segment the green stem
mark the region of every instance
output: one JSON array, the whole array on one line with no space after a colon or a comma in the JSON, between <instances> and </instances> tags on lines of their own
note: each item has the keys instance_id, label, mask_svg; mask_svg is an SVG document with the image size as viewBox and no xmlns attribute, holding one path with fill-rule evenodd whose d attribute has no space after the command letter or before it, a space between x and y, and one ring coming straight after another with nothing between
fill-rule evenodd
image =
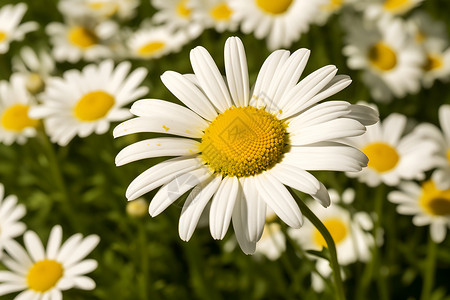
<instances>
[{"instance_id":1,"label":"green stem","mask_svg":"<svg viewBox=\"0 0 450 300\"><path fill-rule=\"evenodd\" d=\"M435 275L436 259L437 250L437 246L430 236L429 238L427 250L427 257L426 261L424 279L421 297L421 300L426 300L431 299L431 293L433 288Z\"/></svg>"},{"instance_id":2,"label":"green stem","mask_svg":"<svg viewBox=\"0 0 450 300\"><path fill-rule=\"evenodd\" d=\"M145 220L137 220L140 221L138 225L139 227L139 234L140 254L141 260L140 260L138 268L141 268L141 272L142 276L139 283L140 289L141 299L144 300L150 299L148 296L148 291L147 287L152 286L153 282L149 278L149 261L147 241L147 234L145 226Z\"/></svg>"},{"instance_id":3,"label":"green stem","mask_svg":"<svg viewBox=\"0 0 450 300\"><path fill-rule=\"evenodd\" d=\"M336 293L336 299L341 300L345 300L345 296L344 291L343 284L340 271L340 267L338 262L336 248L334 241L331 235L325 226L317 217L308 207L297 195L292 189L287 187L291 194L297 202L303 214L316 228L321 234L326 241L328 250L330 255L330 262L333 272L333 276L335 285Z\"/></svg>"}]
</instances>

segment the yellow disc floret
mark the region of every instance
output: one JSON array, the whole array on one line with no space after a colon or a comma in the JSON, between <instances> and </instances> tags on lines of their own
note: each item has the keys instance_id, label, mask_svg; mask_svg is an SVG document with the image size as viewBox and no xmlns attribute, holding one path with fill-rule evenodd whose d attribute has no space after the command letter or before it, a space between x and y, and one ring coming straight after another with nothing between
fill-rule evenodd
<instances>
[{"instance_id":1,"label":"yellow disc floret","mask_svg":"<svg viewBox=\"0 0 450 300\"><path fill-rule=\"evenodd\" d=\"M93 91L84 95L76 104L73 110L75 117L82 121L95 121L102 118L107 115L108 111L112 108L115 102L114 97L108 93L101 91Z\"/></svg>"},{"instance_id":2,"label":"yellow disc floret","mask_svg":"<svg viewBox=\"0 0 450 300\"><path fill-rule=\"evenodd\" d=\"M64 272L62 265L58 261L45 259L35 263L29 270L26 278L28 287L32 290L38 292L43 293L53 288L62 277Z\"/></svg>"},{"instance_id":3,"label":"yellow disc floret","mask_svg":"<svg viewBox=\"0 0 450 300\"><path fill-rule=\"evenodd\" d=\"M68 38L71 43L76 46L82 49L85 49L97 44L99 40L95 33L91 30L90 29L79 26L74 26L76 27L71 28L68 33Z\"/></svg>"},{"instance_id":4,"label":"yellow disc floret","mask_svg":"<svg viewBox=\"0 0 450 300\"><path fill-rule=\"evenodd\" d=\"M214 19L217 21L224 21L229 20L233 12L227 4L226 2L222 2L218 4L211 9L210 13L213 19Z\"/></svg>"},{"instance_id":5,"label":"yellow disc floret","mask_svg":"<svg viewBox=\"0 0 450 300\"><path fill-rule=\"evenodd\" d=\"M346 225L341 219L337 218L330 218L325 220L324 219L323 223L329 232L332 237L335 244L337 245L345 239L347 235L348 230ZM326 241L325 240L320 232L316 229L315 230L313 234L313 238L316 245L320 246L327 247Z\"/></svg>"},{"instance_id":6,"label":"yellow disc floret","mask_svg":"<svg viewBox=\"0 0 450 300\"><path fill-rule=\"evenodd\" d=\"M19 132L29 127L36 127L38 124L38 120L33 119L28 116L29 106L24 104L15 104L6 109L3 113L1 117L1 124L4 129L12 131Z\"/></svg>"},{"instance_id":7,"label":"yellow disc floret","mask_svg":"<svg viewBox=\"0 0 450 300\"><path fill-rule=\"evenodd\" d=\"M177 14L181 17L185 19L187 19L190 17L191 13L191 9L187 7L188 0L180 0L176 8Z\"/></svg>"},{"instance_id":8,"label":"yellow disc floret","mask_svg":"<svg viewBox=\"0 0 450 300\"><path fill-rule=\"evenodd\" d=\"M411 8L414 4L414 2L410 0L385 0L384 4L383 5L384 9L390 12L395 14L404 12Z\"/></svg>"},{"instance_id":9,"label":"yellow disc floret","mask_svg":"<svg viewBox=\"0 0 450 300\"><path fill-rule=\"evenodd\" d=\"M396 55L394 51L390 46L383 42L378 42L370 48L368 54L370 63L376 68L382 71L388 71L394 68L397 64L397 59Z\"/></svg>"},{"instance_id":10,"label":"yellow disc floret","mask_svg":"<svg viewBox=\"0 0 450 300\"><path fill-rule=\"evenodd\" d=\"M152 41L140 47L137 51L139 56L148 57L149 57L160 51L164 49L166 45L163 41Z\"/></svg>"},{"instance_id":11,"label":"yellow disc floret","mask_svg":"<svg viewBox=\"0 0 450 300\"><path fill-rule=\"evenodd\" d=\"M5 32L1 31L0 32L0 42L4 41L7 37L7 34Z\"/></svg>"},{"instance_id":12,"label":"yellow disc floret","mask_svg":"<svg viewBox=\"0 0 450 300\"><path fill-rule=\"evenodd\" d=\"M247 177L260 173L270 168L280 160L285 148L287 141L286 125L274 116L263 109L259 109L250 106L248 107L231 107L214 119L206 130L202 138L200 147L202 159L212 170L225 176Z\"/></svg>"},{"instance_id":13,"label":"yellow disc floret","mask_svg":"<svg viewBox=\"0 0 450 300\"><path fill-rule=\"evenodd\" d=\"M422 194L419 200L419 202L423 209L429 214L436 216L450 216L450 189L446 190L442 190L438 189L433 181L429 180L422 184Z\"/></svg>"},{"instance_id":14,"label":"yellow disc floret","mask_svg":"<svg viewBox=\"0 0 450 300\"><path fill-rule=\"evenodd\" d=\"M363 148L362 151L369 159L368 166L369 167L376 170L378 173L386 172L393 169L397 164L399 160L399 156L396 150L391 146L385 143L381 142L377 142L368 145Z\"/></svg>"},{"instance_id":15,"label":"yellow disc floret","mask_svg":"<svg viewBox=\"0 0 450 300\"><path fill-rule=\"evenodd\" d=\"M424 66L424 70L427 72L434 71L432 70L437 70L442 68L444 64L442 56L438 54L428 54L426 58L426 62Z\"/></svg>"},{"instance_id":16,"label":"yellow disc floret","mask_svg":"<svg viewBox=\"0 0 450 300\"><path fill-rule=\"evenodd\" d=\"M267 13L275 15L284 13L288 10L291 5L293 0L256 0L256 5L262 10Z\"/></svg>"}]
</instances>

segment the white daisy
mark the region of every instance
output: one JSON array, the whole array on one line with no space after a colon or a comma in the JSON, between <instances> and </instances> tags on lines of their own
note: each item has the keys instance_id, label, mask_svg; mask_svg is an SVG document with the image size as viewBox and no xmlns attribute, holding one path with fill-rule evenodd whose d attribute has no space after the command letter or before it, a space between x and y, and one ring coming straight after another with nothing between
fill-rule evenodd
<instances>
[{"instance_id":1,"label":"white daisy","mask_svg":"<svg viewBox=\"0 0 450 300\"><path fill-rule=\"evenodd\" d=\"M297 228L301 226L301 212L294 199L283 184L310 194L327 207L329 200L325 187L306 170L358 171L365 165L368 159L358 150L333 141L340 137L360 135L366 130L364 124L377 122L378 117L374 110L340 101L319 102L346 87L351 81L347 75L336 75L336 66L323 67L297 83L310 55L308 49L301 49L292 54L285 50L276 51L269 56L262 67L251 95L249 84L246 58L244 48L239 38L232 37L227 40L225 47L225 81L207 49L197 47L191 51L191 62L195 75L184 75L171 71L165 72L161 78L166 87L188 108L162 100L152 99L141 100L134 103L130 111L138 117L124 122L114 129L114 137L140 132L157 132L185 137L163 137L141 141L126 147L116 156L116 165L121 165L144 158L162 156L178 156L153 166L136 178L127 189L126 196L130 201L162 185L150 204L149 211L152 216L156 216L183 194L195 186L200 187L192 191L184 204L179 223L179 232L182 240L190 240L201 213L208 202L213 197L209 214L211 235L216 239L223 239L232 220L238 242L245 253L253 253L264 228L267 204L287 225ZM178 189L174 192L174 181Z\"/></svg>"},{"instance_id":2,"label":"white daisy","mask_svg":"<svg viewBox=\"0 0 450 300\"><path fill-rule=\"evenodd\" d=\"M432 158L433 167L437 169L433 172L432 177L438 188L443 190L450 189L450 105L446 104L439 107L439 118L441 130L434 125L426 123L420 124L415 128L415 132L424 139L428 139L436 144L437 149Z\"/></svg>"},{"instance_id":3,"label":"white daisy","mask_svg":"<svg viewBox=\"0 0 450 300\"><path fill-rule=\"evenodd\" d=\"M420 185L414 182L404 182L399 185L399 190L388 193L388 201L398 204L397 211L399 214L410 215L414 216L412 220L413 224L417 226L421 226L430 225L430 232L432 240L437 243L441 242L446 238L447 227L450 227L450 189L444 190L439 190L433 180L429 180L424 182Z\"/></svg>"},{"instance_id":4,"label":"white daisy","mask_svg":"<svg viewBox=\"0 0 450 300\"><path fill-rule=\"evenodd\" d=\"M368 167L357 173L351 172L345 173L350 177L357 177L361 181L372 187L377 186L382 182L390 186L398 185L401 179L410 180L414 179L421 180L425 177L424 172L433 168L432 154L437 149L433 142L424 140L422 136L414 132L404 135L407 119L405 116L397 113L392 113L380 123L367 127L367 132L359 137L354 137L346 139L350 144L358 148L368 156L369 160Z\"/></svg>"},{"instance_id":5,"label":"white daisy","mask_svg":"<svg viewBox=\"0 0 450 300\"><path fill-rule=\"evenodd\" d=\"M53 22L47 25L46 31L50 38L53 47L52 51L54 58L58 61L67 61L71 63L75 63L82 59L89 61L96 60L102 58L108 58L113 56L113 52L108 43L109 40L113 40L117 32L118 28L117 24L112 21L106 21L95 24L81 23L70 20L66 24Z\"/></svg>"},{"instance_id":6,"label":"white daisy","mask_svg":"<svg viewBox=\"0 0 450 300\"><path fill-rule=\"evenodd\" d=\"M314 19L314 22L319 25L324 25L327 21L330 16L337 13L346 5L350 3L353 3L357 0L326 0L319 6L319 10L316 15Z\"/></svg>"},{"instance_id":7,"label":"white daisy","mask_svg":"<svg viewBox=\"0 0 450 300\"><path fill-rule=\"evenodd\" d=\"M382 101L388 101L392 99L392 95L398 98L403 97L408 93L415 93L419 91L420 87L420 81L422 74L422 67L425 59L422 51L409 34L405 27L403 22L399 19L383 18L374 23L370 22L363 22L360 19L351 17L346 20L345 27L347 31L346 40L346 45L343 50L343 53L348 56L347 63L351 69L363 69L363 81L369 87L371 95L375 100Z\"/></svg>"},{"instance_id":8,"label":"white daisy","mask_svg":"<svg viewBox=\"0 0 450 300\"><path fill-rule=\"evenodd\" d=\"M142 28L130 36L127 42L130 57L144 59L154 59L159 58L170 53L179 51L187 41L186 35L179 31L175 32L165 26L158 26L160 27Z\"/></svg>"},{"instance_id":9,"label":"white daisy","mask_svg":"<svg viewBox=\"0 0 450 300\"><path fill-rule=\"evenodd\" d=\"M345 200L334 190L330 189L329 192L333 205L327 208L322 207L316 202L310 203L310 208L321 221L331 234L336 246L336 251L340 265L348 265L357 261L367 262L371 256L371 249L375 244L373 236L369 232L373 227L373 221L367 213L363 212L357 212L352 216L349 211L336 204L344 202L348 204L352 202L355 195L354 190L350 189L345 190L342 196ZM306 221L301 230L289 229L288 234L299 243L303 249L309 250L321 251L323 247L327 247L325 240L321 234L310 221ZM328 261L320 258L317 262L317 270L322 276L327 277L331 276L332 270ZM312 285L316 291L321 291L325 287L321 277L316 274L312 278Z\"/></svg>"},{"instance_id":10,"label":"white daisy","mask_svg":"<svg viewBox=\"0 0 450 300\"><path fill-rule=\"evenodd\" d=\"M213 27L216 31L221 32L228 30L229 31L235 31L238 27L239 23L234 17L234 12L231 8L229 4L229 0L199 0L193 12L195 20L202 20L206 27Z\"/></svg>"},{"instance_id":11,"label":"white daisy","mask_svg":"<svg viewBox=\"0 0 450 300\"><path fill-rule=\"evenodd\" d=\"M320 5L325 1L319 0L280 0L276 1L268 0L230 0L230 7L235 12L236 20L241 21L241 30L246 34L253 32L256 38L261 39L266 39L268 48L272 50L284 47L290 47L291 44L299 39L302 33L306 32L313 21L315 16L318 13Z\"/></svg>"},{"instance_id":12,"label":"white daisy","mask_svg":"<svg viewBox=\"0 0 450 300\"><path fill-rule=\"evenodd\" d=\"M55 63L53 59L50 54L46 51L42 49L37 54L32 48L28 47L23 47L20 52L20 56L15 56L12 61L13 69L14 71L19 73L23 76L25 76L25 84L28 91L33 94L37 94L43 90L46 82L55 70Z\"/></svg>"},{"instance_id":13,"label":"white daisy","mask_svg":"<svg viewBox=\"0 0 450 300\"><path fill-rule=\"evenodd\" d=\"M26 228L25 223L18 221L25 216L26 212L25 206L22 204L17 204L18 200L15 195L11 195L4 197L4 186L0 182L0 258L2 257L4 245L8 243L13 239L18 236L22 235Z\"/></svg>"},{"instance_id":14,"label":"white daisy","mask_svg":"<svg viewBox=\"0 0 450 300\"><path fill-rule=\"evenodd\" d=\"M261 238L257 244L255 250L255 254L261 254L265 256L271 260L275 260L279 258L286 248L286 239L284 233L282 232L280 224L273 221L276 219L276 214L268 208L266 215L266 221Z\"/></svg>"},{"instance_id":15,"label":"white daisy","mask_svg":"<svg viewBox=\"0 0 450 300\"><path fill-rule=\"evenodd\" d=\"M19 41L23 40L24 36L29 32L37 30L38 26L37 22L27 22L20 24L21 21L27 9L27 5L24 3L19 3L15 5L9 4L5 5L0 8L0 54L8 52L10 43L15 40Z\"/></svg>"},{"instance_id":16,"label":"white daisy","mask_svg":"<svg viewBox=\"0 0 450 300\"><path fill-rule=\"evenodd\" d=\"M445 23L441 21L436 20L425 11L421 10L416 12L410 17L408 18L407 23L409 29L415 37L415 41L420 44L426 43L429 38L437 38L441 40L446 44L448 43L448 36Z\"/></svg>"},{"instance_id":17,"label":"white daisy","mask_svg":"<svg viewBox=\"0 0 450 300\"><path fill-rule=\"evenodd\" d=\"M24 239L26 250L15 241L7 244L5 248L7 252L2 262L10 270L4 270L0 271L0 295L4 295L20 291L23 291L13 299L17 300L24 299L43 300L47 299L54 300L62 299L62 291L74 288L86 290L91 290L95 288L95 282L90 278L84 275L91 272L97 268L97 262L93 259L83 259L99 244L99 237L96 235L90 235L84 238L79 233L72 236L61 245L62 237L62 228L58 225L52 228L47 245L45 250L40 239L34 231L27 231L24 235Z\"/></svg>"},{"instance_id":18,"label":"white daisy","mask_svg":"<svg viewBox=\"0 0 450 300\"><path fill-rule=\"evenodd\" d=\"M123 20L132 18L136 14L136 9L140 4L140 0L61 0L58 4L58 8L65 16L73 18L79 18L88 17L98 19L96 20L108 19L116 16Z\"/></svg>"},{"instance_id":19,"label":"white daisy","mask_svg":"<svg viewBox=\"0 0 450 300\"><path fill-rule=\"evenodd\" d=\"M199 0L151 0L151 4L158 10L152 17L152 20L157 24L164 25L171 31L181 30L186 36L186 38L193 39L197 38L202 32L204 26L202 20L193 17L198 14L194 11L199 5Z\"/></svg>"},{"instance_id":20,"label":"white daisy","mask_svg":"<svg viewBox=\"0 0 450 300\"><path fill-rule=\"evenodd\" d=\"M0 142L9 145L15 142L21 144L25 143L27 139L36 135L36 129L39 124L38 120L35 118L31 118L27 115L29 110L35 103L34 98L32 98L26 88L25 78L19 74L13 74L10 79L10 81L0 81Z\"/></svg>"},{"instance_id":21,"label":"white daisy","mask_svg":"<svg viewBox=\"0 0 450 300\"><path fill-rule=\"evenodd\" d=\"M114 68L113 60L106 60L98 65L92 64L84 67L82 71L74 70L65 71L62 78L55 77L50 79L45 90L41 95L42 104L32 109L29 114L34 117L43 118L46 129L52 141L62 146L66 145L76 136L85 137L93 133L102 134L109 130L110 122L121 121L130 117L129 109L123 108L123 106L148 93L148 88L140 85L148 73L144 68L139 68L130 73L131 63L127 62L122 62Z\"/></svg>"},{"instance_id":22,"label":"white daisy","mask_svg":"<svg viewBox=\"0 0 450 300\"><path fill-rule=\"evenodd\" d=\"M396 16L402 15L409 11L415 7L421 4L424 0L362 0L364 1L359 0L355 5L357 9L363 10L366 17L370 19L378 18L383 15Z\"/></svg>"}]
</instances>

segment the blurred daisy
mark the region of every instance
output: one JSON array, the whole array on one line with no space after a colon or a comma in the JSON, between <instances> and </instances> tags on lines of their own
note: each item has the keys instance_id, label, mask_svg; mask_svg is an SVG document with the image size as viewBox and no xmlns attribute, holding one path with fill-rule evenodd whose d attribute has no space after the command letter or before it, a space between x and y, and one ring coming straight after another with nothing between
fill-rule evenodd
<instances>
[{"instance_id":1,"label":"blurred daisy","mask_svg":"<svg viewBox=\"0 0 450 300\"><path fill-rule=\"evenodd\" d=\"M195 19L199 19L203 21L206 27L213 27L216 31L221 32L228 30L229 31L235 31L239 25L237 21L234 17L234 12L229 5L229 0L201 0L196 8L193 13Z\"/></svg>"},{"instance_id":2,"label":"blurred daisy","mask_svg":"<svg viewBox=\"0 0 450 300\"><path fill-rule=\"evenodd\" d=\"M118 166L144 158L166 156L178 156L155 165L136 178L129 186L126 193L127 199L132 200L162 185L150 204L149 211L152 216L158 215L184 193L197 186L189 195L183 207L179 225L180 238L188 241L193 233L201 213L211 198L210 219L210 232L215 239L223 239L232 220L238 242L245 253L253 253L264 228L267 204L288 226L297 228L301 226L301 211L283 183L313 196L325 206L329 205L329 199L325 187L306 170L358 171L368 163L366 157L357 149L332 141L340 137L360 135L366 130L364 124L373 124L378 118L376 112L363 106L352 105L344 101L319 102L345 88L350 82L350 77L343 75L336 76L336 66L326 66L316 71L297 83L309 57L309 50L301 49L292 54L285 50L276 51L267 58L261 69L251 95L244 47L240 39L233 37L227 40L225 47L225 65L226 79L224 79L208 51L200 46L190 51L191 62L195 75L184 75L171 71L165 72L161 78L166 87L189 108L162 100L152 99L141 100L134 103L130 111L138 117L124 122L114 129L114 137L140 132L157 132L185 137L164 137L146 140L128 146L117 155L116 162Z\"/></svg>"},{"instance_id":3,"label":"blurred daisy","mask_svg":"<svg viewBox=\"0 0 450 300\"><path fill-rule=\"evenodd\" d=\"M438 149L437 150L432 157L433 167L437 168L432 175L433 181L435 182L439 189L445 190L450 189L450 105L446 104L439 107L439 118L441 130L434 125L426 123L420 124L415 128L415 132L423 138L433 141L436 145Z\"/></svg>"},{"instance_id":4,"label":"blurred daisy","mask_svg":"<svg viewBox=\"0 0 450 300\"><path fill-rule=\"evenodd\" d=\"M336 251L340 265L348 265L357 261L367 262L371 257L371 249L375 244L373 236L369 232L373 227L373 221L367 213L363 212L357 212L352 216L350 212L337 204L344 202L339 194L334 190L330 189L329 192L333 205L327 208L322 207L316 202L310 203L310 208L321 221L330 233L336 246ZM301 230L289 229L288 234L295 240L306 250L310 250L321 251L323 247L327 247L325 240L319 231L307 220ZM328 261L320 258L317 262L317 271L324 277L330 277L332 270ZM314 273L312 285L318 291L322 291L325 285L321 277ZM355 195L354 190L348 189L343 192L342 198L345 198L345 203L352 204Z\"/></svg>"},{"instance_id":5,"label":"blurred daisy","mask_svg":"<svg viewBox=\"0 0 450 300\"><path fill-rule=\"evenodd\" d=\"M154 59L159 58L170 53L179 51L186 42L187 42L186 35L180 32L174 32L167 27L163 26L159 26L161 27L145 28L139 30L130 36L127 43L130 50L130 56L135 58L148 59Z\"/></svg>"},{"instance_id":6,"label":"blurred daisy","mask_svg":"<svg viewBox=\"0 0 450 300\"><path fill-rule=\"evenodd\" d=\"M405 215L413 215L413 225L420 226L430 225L430 232L432 240L437 243L441 242L446 238L447 227L450 227L450 189L442 190L437 188L434 180L429 180L424 182L420 185L414 182L404 182L399 185L399 190L388 193L388 200L399 205L397 207L397 213Z\"/></svg>"},{"instance_id":7,"label":"blurred daisy","mask_svg":"<svg viewBox=\"0 0 450 300\"><path fill-rule=\"evenodd\" d=\"M327 21L330 16L334 14L339 12L346 4L355 2L355 0L326 0L319 6L319 10L316 15L314 21L316 23L319 25L324 25Z\"/></svg>"},{"instance_id":8,"label":"blurred daisy","mask_svg":"<svg viewBox=\"0 0 450 300\"><path fill-rule=\"evenodd\" d=\"M82 18L87 17L94 18L100 21L104 19L108 19L116 16L121 19L130 19L136 14L136 8L140 5L140 0L61 0L58 4L59 9L66 17L77 18Z\"/></svg>"},{"instance_id":9,"label":"blurred daisy","mask_svg":"<svg viewBox=\"0 0 450 300\"><path fill-rule=\"evenodd\" d=\"M420 87L420 81L422 74L422 67L424 63L424 54L408 33L402 21L398 19L382 18L375 23L365 22L356 18L348 18L343 26L347 29L346 44L342 52L348 57L347 64L352 69L364 69L363 80L370 90L371 95L375 100L382 101L388 101L392 99L392 95L398 98L403 97L408 93L415 93L419 91Z\"/></svg>"},{"instance_id":10,"label":"blurred daisy","mask_svg":"<svg viewBox=\"0 0 450 300\"><path fill-rule=\"evenodd\" d=\"M10 195L4 198L4 186L0 182L0 258L2 258L4 245L8 243L13 239L23 234L26 228L25 223L18 221L25 216L26 212L25 206L22 204L17 204L18 201L16 195Z\"/></svg>"},{"instance_id":11,"label":"blurred daisy","mask_svg":"<svg viewBox=\"0 0 450 300\"><path fill-rule=\"evenodd\" d=\"M139 68L130 73L131 63L127 62L122 62L115 68L112 60L106 60L98 65L90 64L81 71L73 70L66 71L61 78L54 77L50 79L45 91L41 94L42 104L32 109L30 113L33 117L44 118L47 133L51 136L51 141L63 146L67 145L75 136L85 137L93 133L102 134L108 130L111 122L124 120L130 116L129 110L123 106L148 93L148 87L139 86L147 75L147 71L143 68Z\"/></svg>"},{"instance_id":12,"label":"blurred daisy","mask_svg":"<svg viewBox=\"0 0 450 300\"><path fill-rule=\"evenodd\" d=\"M13 74L10 79L10 82L6 81L0 81L0 141L6 145L9 145L15 142L21 144L25 143L27 139L36 135L36 127L40 124L36 118L29 118L28 113L29 109L35 104L33 99L26 88L25 78L17 74Z\"/></svg>"},{"instance_id":13,"label":"blurred daisy","mask_svg":"<svg viewBox=\"0 0 450 300\"><path fill-rule=\"evenodd\" d=\"M196 15L195 9L202 5L198 2L204 0L151 0L151 4L158 10L153 16L152 19L156 24L164 25L171 31L181 30L186 35L185 39L195 39L201 34L204 26L202 20L193 17Z\"/></svg>"},{"instance_id":14,"label":"blurred daisy","mask_svg":"<svg viewBox=\"0 0 450 300\"><path fill-rule=\"evenodd\" d=\"M415 12L412 16L407 19L407 25L409 29L415 38L415 41L420 44L426 43L429 38L442 40L446 45L448 42L448 35L446 30L446 26L444 22L435 20L428 14L424 10Z\"/></svg>"},{"instance_id":15,"label":"blurred daisy","mask_svg":"<svg viewBox=\"0 0 450 300\"><path fill-rule=\"evenodd\" d=\"M392 113L380 123L367 127L367 132L359 137L348 138L349 143L364 152L369 159L368 167L357 173L351 172L345 173L350 177L357 177L361 181L372 187L378 186L382 182L390 186L398 185L401 179L410 180L415 179L422 180L425 176L424 172L433 168L432 154L437 149L433 142L424 140L422 136L414 132L404 135L407 118L402 114Z\"/></svg>"},{"instance_id":16,"label":"blurred daisy","mask_svg":"<svg viewBox=\"0 0 450 300\"><path fill-rule=\"evenodd\" d=\"M28 91L33 94L36 94L43 91L46 82L55 70L55 64L53 59L50 54L46 51L42 49L37 54L32 48L28 47L23 47L20 52L20 56L16 56L12 59L13 70L19 73L25 77L25 84Z\"/></svg>"},{"instance_id":17,"label":"blurred daisy","mask_svg":"<svg viewBox=\"0 0 450 300\"><path fill-rule=\"evenodd\" d=\"M370 19L377 18L383 15L395 16L402 15L409 11L415 7L421 4L424 0L364 0L356 2L356 7L364 11L365 16Z\"/></svg>"},{"instance_id":18,"label":"blurred daisy","mask_svg":"<svg viewBox=\"0 0 450 300\"><path fill-rule=\"evenodd\" d=\"M113 39L118 29L117 24L111 21L106 21L96 24L82 24L70 21L66 24L58 23L54 22L47 25L46 31L50 38L53 47L52 51L54 58L58 61L67 61L71 63L75 63L82 59L89 61L110 57L114 54L107 44L108 39Z\"/></svg>"},{"instance_id":19,"label":"blurred daisy","mask_svg":"<svg viewBox=\"0 0 450 300\"><path fill-rule=\"evenodd\" d=\"M52 299L50 300L62 299L62 291L74 288L86 290L91 290L95 288L95 282L90 278L84 275L91 272L97 268L97 261L90 259L83 259L99 244L99 237L96 235L91 235L84 238L79 233L72 236L65 242L61 246L62 234L62 228L58 225L52 228L47 245L45 250L40 239L34 231L27 231L24 235L24 239L26 250L15 241L7 244L5 248L7 254L2 262L10 270L4 270L0 271L0 295L23 291L13 299L34 299L38 300L45 299Z\"/></svg>"},{"instance_id":20,"label":"blurred daisy","mask_svg":"<svg viewBox=\"0 0 450 300\"><path fill-rule=\"evenodd\" d=\"M276 219L276 214L272 211L269 208L266 217L266 223L263 230L262 235L259 241L256 246L255 254L261 254L265 256L271 260L277 260L286 249L286 240L283 232L282 232L280 224L273 221Z\"/></svg>"},{"instance_id":21,"label":"blurred daisy","mask_svg":"<svg viewBox=\"0 0 450 300\"><path fill-rule=\"evenodd\" d=\"M10 43L15 40L19 41L23 40L24 36L29 32L37 30L39 24L35 22L27 22L20 24L21 21L27 9L27 5L24 3L19 3L15 5L10 4L4 5L0 9L0 54L8 52Z\"/></svg>"},{"instance_id":22,"label":"blurred daisy","mask_svg":"<svg viewBox=\"0 0 450 300\"><path fill-rule=\"evenodd\" d=\"M292 43L298 40L303 32L306 32L309 28L309 24L313 22L315 16L318 12L319 8L323 1L319 0L280 0L276 1L268 0L244 0L230 0L230 7L235 13L236 18L241 24L241 30L246 34L253 32L256 38L261 39L266 39L268 48L272 50L285 47L290 47Z\"/></svg>"}]
</instances>

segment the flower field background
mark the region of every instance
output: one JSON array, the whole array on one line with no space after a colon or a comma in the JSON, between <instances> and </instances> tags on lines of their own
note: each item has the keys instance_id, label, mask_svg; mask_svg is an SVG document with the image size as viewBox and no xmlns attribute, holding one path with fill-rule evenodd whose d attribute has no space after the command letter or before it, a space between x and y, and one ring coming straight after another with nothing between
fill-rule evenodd
<instances>
[{"instance_id":1,"label":"flower field background","mask_svg":"<svg viewBox=\"0 0 450 300\"><path fill-rule=\"evenodd\" d=\"M311 223L293 231L277 217L268 220L282 238L264 232L255 254L246 256L240 248L231 229L223 240L213 240L208 225L208 218L202 218L192 238L186 243L179 238L178 221L188 192L180 197L161 214L153 218L148 213L148 206L158 189L143 195L144 203L128 202L125 195L130 182L148 168L167 159L162 157L141 160L117 167L115 163L116 156L123 148L144 139L165 136L159 133L137 133L113 139L113 129L121 122L113 121L106 132L98 135L93 130L84 137L74 136L64 145L52 139L40 121L35 133L22 143L0 143L0 183L4 185L5 195L16 195L19 203L26 207L26 214L21 220L29 230L35 231L45 245L54 225L62 226L64 240L77 233L99 236L100 240L88 257L97 261L98 267L87 275L96 282L93 290L73 289L62 291L64 299L335 299L335 289L327 259L329 252L304 241L309 237L297 237L298 232L312 232ZM37 51L44 48L57 62L51 76L62 77L64 72L112 59L116 65L124 61L131 61L131 71L143 68L148 72L139 85L148 88L147 92L123 106L128 109L134 101L146 98L159 99L182 104L159 79L165 71L172 70L182 74L193 73L189 58L190 50L200 45L208 50L219 68L224 73L224 45L231 35L241 39L246 51L250 86L254 84L262 64L274 50L280 48L294 51L301 48L311 49L311 55L301 78L326 65L336 65L339 74L349 75L353 81L348 87L330 98L355 104L361 101L377 106L381 123L392 113L403 115L406 121L405 132L419 135L420 124L431 123L439 128L450 120L450 112L443 121L439 119L440 107L449 103L450 54L442 62L444 71L428 84L422 82L425 75L421 73L408 79L408 70L395 77L365 77L371 64L358 67L349 63L355 52L348 50L352 42L351 31L358 30L369 5L358 8L365 1L348 1L345 6L317 24L311 24L287 46L269 45L266 38L257 39L253 33L244 33L238 23L235 30L222 30L203 24L200 31L157 57L139 57L132 54L130 36L140 28L152 28L157 8L147 0L140 1L130 18L113 17L120 51L95 58L56 59L51 51L55 46L46 27L51 22L65 23L68 19L58 8L58 0L24 0L28 8L21 22L35 21L39 27L27 34L23 40L11 41L9 49L0 54L0 81L9 82L13 73L20 73L13 66L25 46ZM450 191L434 194L444 203L429 218L439 216L444 237L437 241L431 237L429 222L417 227L410 213L401 214L395 192L403 191L401 183L414 182L419 185L436 175L438 146L434 147L433 154L412 156L410 164L419 165L430 162L415 174L399 175L401 180L382 179L374 183L343 172L319 171L311 172L332 192L331 207L314 210L307 194L297 193L319 217L336 206L354 222L360 224L361 235L367 236L363 259L356 254L341 265L346 299L395 299L450 300L450 237L444 233L450 228ZM416 13L425 13L445 27L444 51L450 46L448 13L450 9L450 2L425 0L416 5L403 14L389 17L406 23ZM384 98L373 92L388 80L381 88L396 90L390 86L418 86L417 90L409 88ZM418 140L428 141L432 136L424 129ZM0 10L9 4L17 5L17 1L0 0ZM338 245L337 229L327 227ZM0 299L14 299L14 294L1 293ZM37 103L43 103L39 92L31 96ZM0 20L0 32L8 19L3 16ZM0 272L10 269L4 263L0 263ZM6 99L0 99L3 117ZM21 234L14 239L23 246L23 239ZM72 97L70 88L62 97ZM339 231L347 236L354 230ZM0 235L5 226L0 219ZM0 288L5 279L0 274Z\"/></svg>"}]
</instances>

